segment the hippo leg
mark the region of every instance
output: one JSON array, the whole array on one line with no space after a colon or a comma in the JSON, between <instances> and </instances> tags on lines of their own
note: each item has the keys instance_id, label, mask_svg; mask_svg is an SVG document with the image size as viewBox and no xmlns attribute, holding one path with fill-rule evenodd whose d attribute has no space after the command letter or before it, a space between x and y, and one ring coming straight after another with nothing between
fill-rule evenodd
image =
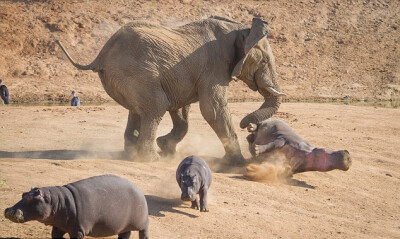
<instances>
[{"instance_id":1,"label":"hippo leg","mask_svg":"<svg viewBox=\"0 0 400 239\"><path fill-rule=\"evenodd\" d=\"M319 171L323 172L330 171L336 169L347 171L351 164L351 158L349 152L346 150L338 151L334 151L326 149L319 148L315 148L306 156L305 160L300 167L298 167L294 173L304 172L309 171Z\"/></svg>"},{"instance_id":2,"label":"hippo leg","mask_svg":"<svg viewBox=\"0 0 400 239\"><path fill-rule=\"evenodd\" d=\"M148 223L147 221L146 228L142 230L139 230L139 239L148 239L149 237Z\"/></svg>"},{"instance_id":3,"label":"hippo leg","mask_svg":"<svg viewBox=\"0 0 400 239\"><path fill-rule=\"evenodd\" d=\"M59 238L63 238L63 236L67 233L63 231L58 228L53 226L52 229L51 235L53 239Z\"/></svg>"},{"instance_id":4,"label":"hippo leg","mask_svg":"<svg viewBox=\"0 0 400 239\"><path fill-rule=\"evenodd\" d=\"M285 144L285 140L281 139L277 139L267 144L260 145L256 144L254 144L254 156L258 156L260 154L271 151L275 149L283 147Z\"/></svg>"},{"instance_id":5,"label":"hippo leg","mask_svg":"<svg viewBox=\"0 0 400 239\"><path fill-rule=\"evenodd\" d=\"M131 232L129 231L124 233L118 234L118 239L129 239L129 238L131 234Z\"/></svg>"},{"instance_id":6,"label":"hippo leg","mask_svg":"<svg viewBox=\"0 0 400 239\"><path fill-rule=\"evenodd\" d=\"M246 139L249 144L252 144L253 143L255 139L255 135L253 134L249 134L246 138Z\"/></svg>"},{"instance_id":7,"label":"hippo leg","mask_svg":"<svg viewBox=\"0 0 400 239\"><path fill-rule=\"evenodd\" d=\"M84 237L84 233L79 231L80 232L68 233L70 238L72 238L83 239Z\"/></svg>"},{"instance_id":8,"label":"hippo leg","mask_svg":"<svg viewBox=\"0 0 400 239\"><path fill-rule=\"evenodd\" d=\"M208 212L209 210L208 211L207 200L207 193L208 189L207 188L203 188L200 192L199 195L200 193L200 211L203 212Z\"/></svg>"},{"instance_id":9,"label":"hippo leg","mask_svg":"<svg viewBox=\"0 0 400 239\"><path fill-rule=\"evenodd\" d=\"M198 210L199 208L199 201L196 195L196 199L193 201L192 202L191 208L196 209Z\"/></svg>"}]
</instances>

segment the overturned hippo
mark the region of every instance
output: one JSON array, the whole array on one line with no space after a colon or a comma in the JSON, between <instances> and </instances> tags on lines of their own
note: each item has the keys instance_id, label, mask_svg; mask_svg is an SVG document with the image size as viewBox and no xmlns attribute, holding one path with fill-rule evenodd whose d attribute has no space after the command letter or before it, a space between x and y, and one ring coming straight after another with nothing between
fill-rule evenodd
<instances>
[{"instance_id":1,"label":"overturned hippo","mask_svg":"<svg viewBox=\"0 0 400 239\"><path fill-rule=\"evenodd\" d=\"M278 119L269 119L257 124L250 124L247 129L251 134L246 138L249 143L249 149L252 155L262 160L263 158L275 153L281 153L284 157L286 161L284 163L290 167L293 174L308 171L319 171L324 172L336 169L347 171L351 164L351 160L349 152L346 150L334 151L329 149L317 148L312 146L297 134L296 134L292 128L283 121Z\"/></svg>"},{"instance_id":2,"label":"overturned hippo","mask_svg":"<svg viewBox=\"0 0 400 239\"><path fill-rule=\"evenodd\" d=\"M176 179L181 190L181 199L185 201L191 201L192 205L191 207L195 209L199 209L199 201L197 195L198 193L200 197L200 212L208 212L209 210L207 204L207 192L211 184L212 178L212 174L210 169L206 162L202 158L194 156L189 156L182 161L179 165L176 172Z\"/></svg>"},{"instance_id":3,"label":"overturned hippo","mask_svg":"<svg viewBox=\"0 0 400 239\"><path fill-rule=\"evenodd\" d=\"M119 177L112 175L103 175L89 178L62 186L35 188L28 192L22 194L22 199L12 207L5 209L4 216L13 222L22 223L33 220L36 220L52 227L52 238L62 238L65 233L69 234L70 238L83 238L84 236L101 237L105 237L118 234L118 238L129 238L131 231L139 231L139 238L148 238L148 209L146 200L142 192L136 187L128 181Z\"/></svg>"}]
</instances>

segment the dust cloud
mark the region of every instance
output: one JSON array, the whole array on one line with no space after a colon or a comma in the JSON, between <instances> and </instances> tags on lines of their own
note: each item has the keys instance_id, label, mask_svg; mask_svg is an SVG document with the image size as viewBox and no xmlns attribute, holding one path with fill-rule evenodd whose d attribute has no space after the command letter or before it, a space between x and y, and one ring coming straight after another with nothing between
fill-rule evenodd
<instances>
[{"instance_id":1,"label":"dust cloud","mask_svg":"<svg viewBox=\"0 0 400 239\"><path fill-rule=\"evenodd\" d=\"M171 174L170 172L166 172L161 175L157 176L160 178L159 182L155 183L154 187L149 191L149 193L155 196L156 196L167 199L180 199L181 192L178 185L176 181L175 174Z\"/></svg>"},{"instance_id":2,"label":"dust cloud","mask_svg":"<svg viewBox=\"0 0 400 239\"><path fill-rule=\"evenodd\" d=\"M287 178L292 177L292 171L290 166L282 160L281 159L273 161L265 162L259 164L250 164L246 166L246 173L243 175L250 180L259 182L276 183L285 182Z\"/></svg>"}]
</instances>

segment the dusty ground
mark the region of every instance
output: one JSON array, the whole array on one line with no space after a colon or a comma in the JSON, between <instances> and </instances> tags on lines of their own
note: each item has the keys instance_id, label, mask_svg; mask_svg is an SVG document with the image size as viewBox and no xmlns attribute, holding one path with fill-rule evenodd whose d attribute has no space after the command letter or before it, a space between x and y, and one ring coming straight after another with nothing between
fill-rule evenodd
<instances>
[{"instance_id":1,"label":"dusty ground","mask_svg":"<svg viewBox=\"0 0 400 239\"><path fill-rule=\"evenodd\" d=\"M359 0L339 1L335 0L269 1L241 0L234 1L226 0L84 0L1 0L0 6L0 77L9 88L12 100L16 102L49 101L66 101L72 89L77 90L82 101L106 101L110 100L102 88L99 78L95 73L75 70L53 40L60 39L79 63L86 64L93 60L109 37L123 25L135 19L145 19L169 26L175 26L214 15L231 18L236 21L249 24L254 16L259 16L268 21L272 32L268 37L276 59L277 71L283 90L287 95L287 99L301 99L342 98L347 95L352 99L400 99L400 50L399 46L400 32L400 2L395 0ZM239 99L261 97L239 83L231 83L229 98Z\"/></svg>"},{"instance_id":2,"label":"dusty ground","mask_svg":"<svg viewBox=\"0 0 400 239\"><path fill-rule=\"evenodd\" d=\"M123 147L123 133L127 115L127 111L119 106L89 106L72 108L67 106L49 107L10 107L0 106L0 129L1 133L0 156L0 212L21 198L21 193L35 186L61 185L91 176L109 173L118 175L128 179L136 185L147 195L150 217L150 234L152 238L400 238L400 165L399 161L400 129L400 111L396 109L323 104L284 103L276 116L285 120L301 135L315 146L350 150L354 163L348 172L332 171L327 173L311 172L296 175L287 181L272 181L265 183L248 181L242 175L243 169L237 168L235 173L219 172L218 159L223 156L223 149L216 136L202 118L196 104L191 108L190 132L178 148L179 155L171 159L163 159L159 162L134 162L120 158L119 153ZM174 180L175 169L181 159L192 154L202 156L210 163L214 172L210 195L210 213L201 213L190 208L188 204L180 202L178 186ZM15 237L28 238L49 237L51 228L36 222L15 224L7 220L0 213L0 237ZM257 107L260 103L235 103L230 105L235 127L244 115ZM236 129L244 156L249 157L246 140L247 131ZM158 135L169 132L171 124L167 116L159 128Z\"/></svg>"}]
</instances>

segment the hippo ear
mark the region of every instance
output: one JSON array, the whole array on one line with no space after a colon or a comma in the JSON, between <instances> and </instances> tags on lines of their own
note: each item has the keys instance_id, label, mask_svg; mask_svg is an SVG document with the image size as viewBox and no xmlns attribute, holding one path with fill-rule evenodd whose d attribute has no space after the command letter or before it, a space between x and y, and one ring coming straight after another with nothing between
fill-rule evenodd
<instances>
[{"instance_id":1,"label":"hippo ear","mask_svg":"<svg viewBox=\"0 0 400 239\"><path fill-rule=\"evenodd\" d=\"M44 193L43 195L43 191L38 188L35 190L35 196L42 196L43 198Z\"/></svg>"}]
</instances>

